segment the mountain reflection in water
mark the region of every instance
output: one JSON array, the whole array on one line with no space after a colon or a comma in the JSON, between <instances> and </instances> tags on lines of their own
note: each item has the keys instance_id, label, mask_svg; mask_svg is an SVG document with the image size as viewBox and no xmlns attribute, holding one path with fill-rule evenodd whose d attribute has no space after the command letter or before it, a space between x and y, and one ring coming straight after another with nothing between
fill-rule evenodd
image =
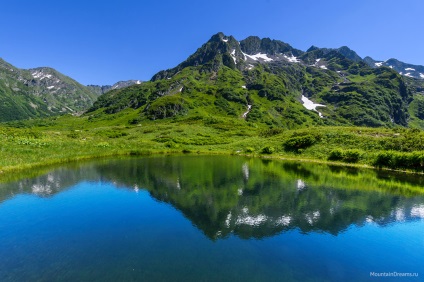
<instances>
[{"instance_id":1,"label":"mountain reflection in water","mask_svg":"<svg viewBox=\"0 0 424 282\"><path fill-rule=\"evenodd\" d=\"M83 181L113 183L117 188L131 189L137 192L143 189L148 191L153 198L170 204L178 210L209 238L213 240L227 237L232 234L244 239L269 237L291 229L297 229L304 233L315 232L324 232L336 235L353 225L360 226L370 222L383 226L395 222L402 222L424 219L423 177L410 175L392 174L370 170L348 169L312 164L303 164L238 157L212 156L172 156L109 160L83 164L79 166L56 169L44 175L13 182L0 184L0 204L17 194L29 193L48 198Z\"/></svg>"}]
</instances>

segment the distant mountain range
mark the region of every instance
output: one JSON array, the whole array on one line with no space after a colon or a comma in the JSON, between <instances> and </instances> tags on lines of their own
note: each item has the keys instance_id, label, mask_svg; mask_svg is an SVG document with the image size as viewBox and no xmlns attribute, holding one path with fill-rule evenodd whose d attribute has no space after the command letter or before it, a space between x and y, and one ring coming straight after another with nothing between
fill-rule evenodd
<instances>
[{"instance_id":1,"label":"distant mountain range","mask_svg":"<svg viewBox=\"0 0 424 282\"><path fill-rule=\"evenodd\" d=\"M89 109L89 113L100 110L109 113L115 113L130 107L140 112L140 118L159 119L184 116L242 118L249 122L265 123L271 126L292 127L315 125L406 126L410 125L424 127L424 67L408 64L392 59L384 62L376 61L369 57L361 58L356 52L345 46L336 49L311 47L306 51L299 50L282 41L252 36L240 41L218 32L194 53L176 67L158 72L148 83L135 80L119 82L111 86L83 85L50 68L39 68L27 70L20 70L1 60L0 65L0 121L39 117L63 113L76 113Z\"/></svg>"},{"instance_id":2,"label":"distant mountain range","mask_svg":"<svg viewBox=\"0 0 424 282\"><path fill-rule=\"evenodd\" d=\"M112 85L106 85L102 86L96 85L88 85L87 87L90 91L95 93L99 96L108 92L112 90L124 88L135 84L140 84L143 82L139 80L128 80L126 81L120 81Z\"/></svg>"},{"instance_id":3,"label":"distant mountain range","mask_svg":"<svg viewBox=\"0 0 424 282\"><path fill-rule=\"evenodd\" d=\"M112 86L84 86L71 78L62 74L54 69L46 67L35 68L26 70L17 68L1 59L0 60L0 121L6 121L49 116L64 113L70 113L74 114L85 110L90 107L99 95L103 94L112 89L117 89L141 82L135 80L119 82Z\"/></svg>"},{"instance_id":4,"label":"distant mountain range","mask_svg":"<svg viewBox=\"0 0 424 282\"><path fill-rule=\"evenodd\" d=\"M320 56L324 57L335 52L340 54L346 58L355 62L363 62L374 68L385 66L389 67L397 71L401 75L413 78L424 79L424 66L414 65L402 62L395 59L391 59L384 62L380 61L376 61L369 57L361 58L356 52L345 46L336 49L332 48L319 48L313 45L305 52L294 48L288 44L278 40L272 40L268 38L261 39L255 36L251 36L239 42L232 36L227 37L221 33L211 37L211 41L221 36L225 36L224 41L227 46L213 46L219 49L207 48L200 51L204 53L197 52L191 56L184 62L176 67L174 70L179 70L187 66L192 65L201 64L213 57L216 49L224 55L228 56L223 59L228 60L227 66L231 66L231 58L240 70L251 67L250 64L260 62L264 63L273 61L274 62L279 61L295 63L302 63L306 65L315 65L324 66L316 61ZM161 78L170 70L160 72L153 77L153 81ZM227 47L234 51L226 55Z\"/></svg>"},{"instance_id":5,"label":"distant mountain range","mask_svg":"<svg viewBox=\"0 0 424 282\"><path fill-rule=\"evenodd\" d=\"M240 41L219 32L184 61L175 67L155 74L149 82L109 92L101 96L89 112L101 110L107 113L116 113L129 107L140 111L140 119L189 118L206 119L211 116L215 118L242 118L251 123L264 123L272 127L292 128L315 125L352 125L376 127L381 126L423 126L420 116L424 117L424 102L420 93L424 84L424 80L411 77L412 73L402 76L393 68L371 64L347 47L335 49L312 47L305 52L297 49L282 41L252 36Z\"/></svg>"},{"instance_id":6,"label":"distant mountain range","mask_svg":"<svg viewBox=\"0 0 424 282\"><path fill-rule=\"evenodd\" d=\"M424 79L424 66L416 65L405 63L393 58L386 61L376 61L370 57L365 57L363 60L370 66L375 68L383 66L389 67L393 69L403 76L405 76L418 79Z\"/></svg>"}]
</instances>

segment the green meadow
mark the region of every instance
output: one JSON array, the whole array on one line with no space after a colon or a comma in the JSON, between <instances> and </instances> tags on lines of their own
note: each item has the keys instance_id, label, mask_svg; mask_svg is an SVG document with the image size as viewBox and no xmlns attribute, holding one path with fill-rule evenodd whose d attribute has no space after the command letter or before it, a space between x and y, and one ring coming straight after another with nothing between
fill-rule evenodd
<instances>
[{"instance_id":1,"label":"green meadow","mask_svg":"<svg viewBox=\"0 0 424 282\"><path fill-rule=\"evenodd\" d=\"M285 129L252 123L242 119L196 115L176 116L172 118L157 120L136 120L140 113L132 108L113 114L106 114L100 111L92 112L79 117L68 115L52 117L44 119L11 122L0 125L0 170L4 176L8 172L73 161L112 156L135 156L157 154L217 154L246 155L258 157L277 158L355 166L372 167L417 172L424 172L424 152L420 150L424 145L424 133L418 129L394 128L386 128L313 126L299 129Z\"/></svg>"}]
</instances>

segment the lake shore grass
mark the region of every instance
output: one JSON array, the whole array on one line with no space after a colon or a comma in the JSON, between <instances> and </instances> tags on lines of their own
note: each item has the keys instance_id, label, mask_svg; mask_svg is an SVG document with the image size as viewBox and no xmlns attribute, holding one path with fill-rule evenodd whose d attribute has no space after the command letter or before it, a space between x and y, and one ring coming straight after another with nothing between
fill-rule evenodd
<instances>
[{"instance_id":1,"label":"lake shore grass","mask_svg":"<svg viewBox=\"0 0 424 282\"><path fill-rule=\"evenodd\" d=\"M56 169L79 169L82 167L102 164L112 161L136 159L141 157L146 158L154 158L162 156L176 157L174 156L197 157L217 156L228 157L244 157L249 164L254 160L260 159L266 163L266 171L272 175L276 175L295 174L302 181L318 186L352 190L364 189L381 193L389 193L407 196L414 196L424 194L423 186L424 180L421 174L415 172L401 171L396 171L389 169L375 169L371 166L360 164L350 164L335 162L310 159L294 158L289 158L278 155L249 154L219 151L209 152L192 152L168 151L158 151L120 152L116 154L109 154L86 156L82 156L74 158L50 160L49 163L43 162L29 164L25 166L13 167L8 168L0 174L0 183L6 183L39 177L48 173ZM271 160L275 160L275 162L268 162Z\"/></svg>"},{"instance_id":2,"label":"lake shore grass","mask_svg":"<svg viewBox=\"0 0 424 282\"><path fill-rule=\"evenodd\" d=\"M118 156L133 156L169 154L210 154L243 155L266 158L275 158L293 161L322 163L341 166L387 169L418 173L424 173L424 132L415 129L395 128L332 127L329 126L289 129L259 126L241 120L237 123L232 120L222 120L212 122L208 120L191 118L169 120L147 121L137 124L128 124L130 117L132 116L107 116L107 120L90 121L88 117L63 116L46 119L12 123L0 125L0 177L6 174L38 167L90 159Z\"/></svg>"},{"instance_id":3,"label":"lake shore grass","mask_svg":"<svg viewBox=\"0 0 424 282\"><path fill-rule=\"evenodd\" d=\"M32 168L89 159L119 156L135 156L157 154L177 154L186 153L209 154L244 155L266 158L276 158L294 161L323 163L341 166L388 169L419 173L424 173L424 132L416 129L398 128L379 128L330 126L308 127L288 129L247 122L243 119L189 116L159 120L137 120L138 112L129 110L113 115L97 114L78 117L66 115L37 120L22 121L0 124L0 176L18 171L28 170Z\"/></svg>"}]
</instances>

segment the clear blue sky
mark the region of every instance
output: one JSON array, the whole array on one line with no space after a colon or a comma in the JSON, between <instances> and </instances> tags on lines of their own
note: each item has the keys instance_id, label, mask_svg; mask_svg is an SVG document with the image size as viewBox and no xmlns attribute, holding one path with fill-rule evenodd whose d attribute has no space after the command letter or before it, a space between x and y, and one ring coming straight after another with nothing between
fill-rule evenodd
<instances>
[{"instance_id":1,"label":"clear blue sky","mask_svg":"<svg viewBox=\"0 0 424 282\"><path fill-rule=\"evenodd\" d=\"M221 31L240 40L252 35L281 40L303 51L313 45L324 47L338 47L346 45L353 49L362 57L369 55L375 59L385 60L393 57L408 63L424 65L424 42L423 29L424 0L358 0L354 1L332 0L315 1L309 0L286 1L282 0L226 0L204 1L194 0L172 1L150 1L110 0L102 1L94 0L32 1L25 0L17 1L7 0L0 4L0 57L19 68L50 66L84 84L112 84L120 80L136 79L149 80L151 76L160 70L173 67L185 59L217 32Z\"/></svg>"}]
</instances>

